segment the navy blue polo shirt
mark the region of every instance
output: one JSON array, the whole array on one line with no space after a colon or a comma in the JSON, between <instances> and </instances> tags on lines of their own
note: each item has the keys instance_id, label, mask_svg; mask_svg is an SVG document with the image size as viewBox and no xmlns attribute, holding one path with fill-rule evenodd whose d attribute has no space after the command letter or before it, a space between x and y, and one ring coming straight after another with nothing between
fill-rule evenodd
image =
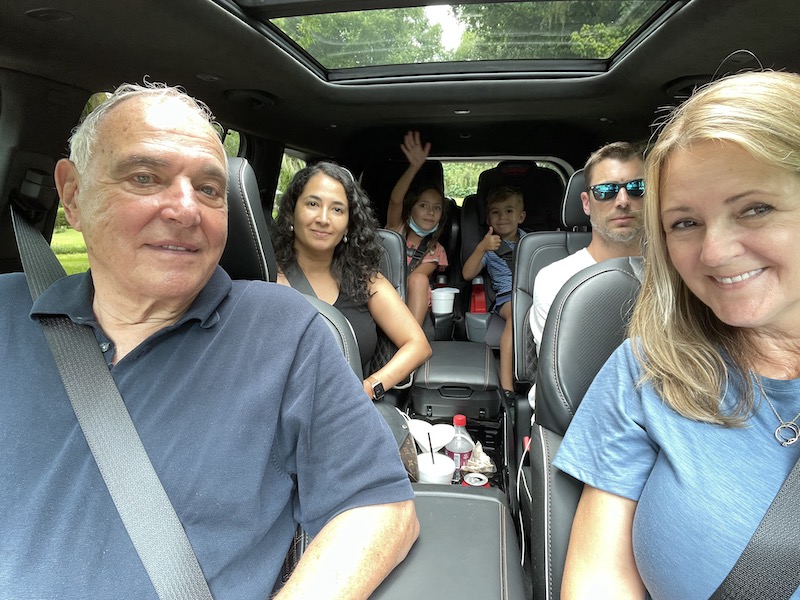
<instances>
[{"instance_id":1,"label":"navy blue polo shirt","mask_svg":"<svg viewBox=\"0 0 800 600\"><path fill-rule=\"evenodd\" d=\"M390 431L369 400L317 312L292 288L261 282L232 281L219 267L185 315L176 323L152 335L110 369L151 460L181 520L216 599L267 598L299 521L313 536L335 515L357 506L407 500L414 497ZM33 307L23 274L0 275L0 458L0 598L156 598L155 592L124 529L77 422L36 317L47 314L65 314L75 321L91 326L110 363L113 349L91 312L93 289L89 273L63 278L44 292Z\"/></svg>"}]
</instances>

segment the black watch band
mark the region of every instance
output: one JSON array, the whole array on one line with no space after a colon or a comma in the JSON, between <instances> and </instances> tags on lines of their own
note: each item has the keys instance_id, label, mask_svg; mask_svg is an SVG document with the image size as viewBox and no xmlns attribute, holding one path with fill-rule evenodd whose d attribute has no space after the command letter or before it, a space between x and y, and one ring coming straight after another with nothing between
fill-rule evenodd
<instances>
[{"instance_id":1,"label":"black watch band","mask_svg":"<svg viewBox=\"0 0 800 600\"><path fill-rule=\"evenodd\" d=\"M370 381L373 391L373 401L379 401L383 399L385 395L385 390L383 385L380 381L376 382Z\"/></svg>"}]
</instances>

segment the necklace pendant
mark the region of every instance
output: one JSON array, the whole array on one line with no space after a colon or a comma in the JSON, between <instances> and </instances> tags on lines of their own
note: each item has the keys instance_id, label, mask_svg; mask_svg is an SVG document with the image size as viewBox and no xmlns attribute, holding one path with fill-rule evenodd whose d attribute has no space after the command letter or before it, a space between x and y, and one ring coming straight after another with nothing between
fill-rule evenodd
<instances>
[{"instance_id":1,"label":"necklace pendant","mask_svg":"<svg viewBox=\"0 0 800 600\"><path fill-rule=\"evenodd\" d=\"M782 422L775 430L775 438L782 446L787 447L792 445L800 439L800 426L793 422Z\"/></svg>"}]
</instances>

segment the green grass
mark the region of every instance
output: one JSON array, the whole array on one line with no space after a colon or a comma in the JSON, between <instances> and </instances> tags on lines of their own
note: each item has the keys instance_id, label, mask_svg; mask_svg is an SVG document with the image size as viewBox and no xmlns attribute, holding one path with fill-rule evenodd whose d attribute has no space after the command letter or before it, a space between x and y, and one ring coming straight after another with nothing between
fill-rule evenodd
<instances>
[{"instance_id":1,"label":"green grass","mask_svg":"<svg viewBox=\"0 0 800 600\"><path fill-rule=\"evenodd\" d=\"M67 273L72 274L83 272L88 269L88 260L83 237L81 233L70 228L56 230L53 235L51 246L56 255Z\"/></svg>"}]
</instances>

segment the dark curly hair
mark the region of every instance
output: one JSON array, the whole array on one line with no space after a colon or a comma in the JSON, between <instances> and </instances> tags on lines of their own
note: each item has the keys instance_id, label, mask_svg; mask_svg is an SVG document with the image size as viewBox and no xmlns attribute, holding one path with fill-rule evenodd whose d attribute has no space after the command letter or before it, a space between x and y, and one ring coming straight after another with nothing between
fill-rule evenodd
<instances>
[{"instance_id":1,"label":"dark curly hair","mask_svg":"<svg viewBox=\"0 0 800 600\"><path fill-rule=\"evenodd\" d=\"M443 231L448 213L448 201L445 197L441 186L431 181L423 181L419 183L411 186L404 197L401 217L405 232L409 229L408 225L412 210L419 198L425 191L432 190L438 193L442 199L442 212L438 228L434 233L431 242L431 248L437 242Z\"/></svg>"},{"instance_id":2,"label":"dark curly hair","mask_svg":"<svg viewBox=\"0 0 800 600\"><path fill-rule=\"evenodd\" d=\"M310 179L321 172L342 184L348 201L348 215L347 242L342 241L335 248L330 270L339 287L342 294L359 304L366 304L369 298L369 284L378 272L382 249L377 239L378 222L375 216L369 199L348 170L333 162L323 161L306 167L297 172L281 198L279 210L272 227L272 237L277 263L282 271L296 263L296 255L294 245L294 233L291 228L297 201Z\"/></svg>"}]
</instances>

